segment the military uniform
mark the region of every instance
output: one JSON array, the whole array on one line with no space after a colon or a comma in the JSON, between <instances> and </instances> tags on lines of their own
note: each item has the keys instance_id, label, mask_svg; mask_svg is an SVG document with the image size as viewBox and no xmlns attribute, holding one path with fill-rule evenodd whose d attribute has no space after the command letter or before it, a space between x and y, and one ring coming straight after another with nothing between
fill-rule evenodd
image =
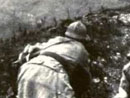
<instances>
[{"instance_id":1,"label":"military uniform","mask_svg":"<svg viewBox=\"0 0 130 98\"><path fill-rule=\"evenodd\" d=\"M62 57L66 60L68 61L72 61L73 63L77 63L85 68L88 75L85 76L86 79L87 77L89 81L91 77L90 73L89 75L88 59L88 53L84 47L81 43L73 39L59 36L52 39L51 39L46 43L37 44L33 46L26 47L25 51L23 51L23 54L28 52L29 56L33 55L32 48L36 49L37 47L39 51L38 55L33 56L31 59L27 59L28 61L21 66L19 70L18 79L18 91L17 98L75 98L75 92L72 86L71 84L70 86L70 81L68 73L63 64L59 61L53 57L51 56L44 55L44 53L48 52L57 54ZM73 68L73 70L74 70L78 67L70 64ZM90 84L87 84L91 82L90 80L88 83L86 82L86 85L83 86L89 85ZM19 58L20 59L22 56Z\"/></svg>"}]
</instances>

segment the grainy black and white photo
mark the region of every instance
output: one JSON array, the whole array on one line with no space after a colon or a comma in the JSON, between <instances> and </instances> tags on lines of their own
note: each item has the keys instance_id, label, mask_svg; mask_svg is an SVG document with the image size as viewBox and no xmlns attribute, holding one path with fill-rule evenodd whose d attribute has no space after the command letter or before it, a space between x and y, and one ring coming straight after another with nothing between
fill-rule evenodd
<instances>
[{"instance_id":1,"label":"grainy black and white photo","mask_svg":"<svg viewBox=\"0 0 130 98\"><path fill-rule=\"evenodd\" d=\"M130 98L130 30L130 0L0 0L0 98Z\"/></svg>"}]
</instances>

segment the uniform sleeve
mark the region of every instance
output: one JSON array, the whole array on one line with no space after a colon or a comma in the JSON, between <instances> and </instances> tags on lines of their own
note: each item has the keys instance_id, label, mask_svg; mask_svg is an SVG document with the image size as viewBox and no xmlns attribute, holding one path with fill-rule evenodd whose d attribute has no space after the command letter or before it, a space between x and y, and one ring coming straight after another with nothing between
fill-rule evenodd
<instances>
[{"instance_id":1,"label":"uniform sleeve","mask_svg":"<svg viewBox=\"0 0 130 98\"><path fill-rule=\"evenodd\" d=\"M122 72L122 76L120 81L118 93L114 98L128 98L129 84L129 77L128 79L129 74L128 76L129 71L128 68L129 70L128 65L126 65L123 70Z\"/></svg>"},{"instance_id":2,"label":"uniform sleeve","mask_svg":"<svg viewBox=\"0 0 130 98\"><path fill-rule=\"evenodd\" d=\"M119 90L119 94L123 95L123 97L121 98L127 98L128 94L129 87L129 83L128 78L124 70L123 69L122 76L120 81Z\"/></svg>"},{"instance_id":3,"label":"uniform sleeve","mask_svg":"<svg viewBox=\"0 0 130 98\"><path fill-rule=\"evenodd\" d=\"M44 44L42 43L37 43L34 45L29 45L31 44L26 45L22 52L20 53L16 62L22 62L23 60L28 61L29 60L29 56L35 52L39 51L39 50L43 48L41 47L43 47L45 43Z\"/></svg>"}]
</instances>

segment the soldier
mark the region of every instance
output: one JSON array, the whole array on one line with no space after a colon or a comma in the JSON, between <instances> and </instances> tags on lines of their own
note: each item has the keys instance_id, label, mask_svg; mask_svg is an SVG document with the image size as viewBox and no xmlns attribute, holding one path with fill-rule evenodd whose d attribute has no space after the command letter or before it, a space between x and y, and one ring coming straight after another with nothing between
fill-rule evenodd
<instances>
[{"instance_id":1,"label":"soldier","mask_svg":"<svg viewBox=\"0 0 130 98\"><path fill-rule=\"evenodd\" d=\"M65 37L59 36L56 37L49 40L48 42L44 43L38 43L34 45L27 45L22 53L21 52L18 59L15 63L19 62L24 63L19 69L18 78L18 91L17 98L76 98L74 97L80 98L84 91L88 89L90 85L91 81L91 75L89 71L89 67L88 64L89 60L88 55L89 55L82 42L84 43L91 39L88 36L86 28L84 24L80 21L78 21L71 23L68 27L66 32L65 33Z\"/></svg>"},{"instance_id":2,"label":"soldier","mask_svg":"<svg viewBox=\"0 0 130 98\"><path fill-rule=\"evenodd\" d=\"M129 62L125 65L124 66L124 67L122 71L122 78L121 76L119 87L118 92L115 97L114 95L114 98L129 98L130 94L129 96L130 82L130 62ZM130 53L127 54L127 59L130 60Z\"/></svg>"}]
</instances>

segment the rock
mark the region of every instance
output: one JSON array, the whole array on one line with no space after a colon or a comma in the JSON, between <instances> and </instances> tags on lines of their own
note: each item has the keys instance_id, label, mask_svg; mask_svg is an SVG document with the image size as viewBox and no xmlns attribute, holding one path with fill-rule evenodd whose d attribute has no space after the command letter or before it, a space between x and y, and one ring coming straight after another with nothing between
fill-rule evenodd
<instances>
[{"instance_id":1,"label":"rock","mask_svg":"<svg viewBox=\"0 0 130 98\"><path fill-rule=\"evenodd\" d=\"M130 14L120 14L119 19L121 21L126 25L130 25Z\"/></svg>"}]
</instances>

